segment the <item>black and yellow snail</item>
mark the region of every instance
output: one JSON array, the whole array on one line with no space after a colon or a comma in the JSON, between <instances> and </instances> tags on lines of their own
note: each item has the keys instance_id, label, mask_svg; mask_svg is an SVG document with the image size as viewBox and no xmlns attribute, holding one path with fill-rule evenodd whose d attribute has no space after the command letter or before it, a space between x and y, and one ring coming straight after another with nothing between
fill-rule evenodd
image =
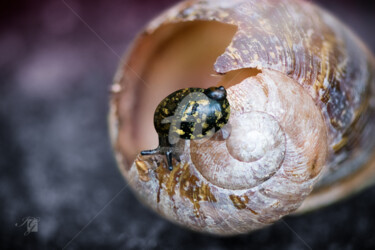
<instances>
[{"instance_id":1,"label":"black and yellow snail","mask_svg":"<svg viewBox=\"0 0 375 250\"><path fill-rule=\"evenodd\" d=\"M180 139L191 140L207 138L211 136L225 125L228 121L230 114L230 106L226 97L227 95L225 88L221 86L219 87L212 87L207 89L199 88L188 88L177 90L165 98L156 108L154 116L154 125L159 137L159 145L156 149L143 151L140 153L143 155L166 154L169 171L173 169L172 158L179 159L177 154L175 154L176 148L176 144Z\"/></svg>"}]
</instances>

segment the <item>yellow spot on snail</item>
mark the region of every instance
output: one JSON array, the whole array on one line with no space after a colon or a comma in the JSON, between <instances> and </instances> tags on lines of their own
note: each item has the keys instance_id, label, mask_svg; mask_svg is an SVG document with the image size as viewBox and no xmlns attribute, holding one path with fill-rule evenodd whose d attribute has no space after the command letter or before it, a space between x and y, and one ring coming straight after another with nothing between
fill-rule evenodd
<instances>
[{"instance_id":1,"label":"yellow spot on snail","mask_svg":"<svg viewBox=\"0 0 375 250\"><path fill-rule=\"evenodd\" d=\"M203 100L201 100L197 101L198 104L203 105L208 105L209 103L209 101L205 99Z\"/></svg>"},{"instance_id":2,"label":"yellow spot on snail","mask_svg":"<svg viewBox=\"0 0 375 250\"><path fill-rule=\"evenodd\" d=\"M176 133L180 135L184 135L186 133L184 131L180 129L176 129Z\"/></svg>"},{"instance_id":3,"label":"yellow spot on snail","mask_svg":"<svg viewBox=\"0 0 375 250\"><path fill-rule=\"evenodd\" d=\"M193 105L189 106L185 111L184 114L187 114L192 112Z\"/></svg>"}]
</instances>

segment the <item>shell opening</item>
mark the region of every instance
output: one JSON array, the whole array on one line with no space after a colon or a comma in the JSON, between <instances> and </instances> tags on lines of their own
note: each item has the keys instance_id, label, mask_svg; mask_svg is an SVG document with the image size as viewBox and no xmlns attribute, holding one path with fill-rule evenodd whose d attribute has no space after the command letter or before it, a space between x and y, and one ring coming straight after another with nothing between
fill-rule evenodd
<instances>
[{"instance_id":1,"label":"shell opening","mask_svg":"<svg viewBox=\"0 0 375 250\"><path fill-rule=\"evenodd\" d=\"M121 66L115 81L120 83L123 91L115 91L121 97L115 100L119 102L117 113L123 118L119 120L118 128L113 129L119 132L117 143L119 148L123 149L125 164L129 167L141 150L158 147L158 137L153 126L153 115L156 107L162 99L177 89L189 87L197 87L206 88L212 86L224 86L228 88L262 72L255 68L245 68L228 72L224 74L218 74L214 69L214 65L218 57L223 54L225 50L232 40L239 27L215 21L190 21L185 22L165 24L154 30L150 30L140 35L127 58L127 64Z\"/></svg>"}]
</instances>

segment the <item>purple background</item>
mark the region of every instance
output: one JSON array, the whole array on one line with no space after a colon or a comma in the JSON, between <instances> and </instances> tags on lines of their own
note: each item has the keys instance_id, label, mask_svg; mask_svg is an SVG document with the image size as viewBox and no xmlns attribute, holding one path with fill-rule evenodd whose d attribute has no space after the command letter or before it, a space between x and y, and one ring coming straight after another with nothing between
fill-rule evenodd
<instances>
[{"instance_id":1,"label":"purple background","mask_svg":"<svg viewBox=\"0 0 375 250\"><path fill-rule=\"evenodd\" d=\"M178 227L162 219L141 205L128 188L124 190L111 202L107 203L126 185L113 159L107 131L106 117L108 108L109 87L121 56L136 33L156 14L177 1L170 0L156 1L146 0L76 1L66 0L67 5L62 1L2 1L0 11L0 211L0 249L22 248L27 249L71 249L96 248L117 249L181 248L224 249L228 248L275 249L361 249L375 247L375 187L337 204L303 216L285 218L287 225L280 222L268 228L249 235L227 238L221 238L194 233ZM322 1L316 1L339 17L349 26L375 51L375 7L373 1ZM40 217L38 232L24 236L25 228L16 227L14 223L19 223L27 216ZM72 239L82 229L81 234ZM80 16L73 14L72 9Z\"/></svg>"}]
</instances>

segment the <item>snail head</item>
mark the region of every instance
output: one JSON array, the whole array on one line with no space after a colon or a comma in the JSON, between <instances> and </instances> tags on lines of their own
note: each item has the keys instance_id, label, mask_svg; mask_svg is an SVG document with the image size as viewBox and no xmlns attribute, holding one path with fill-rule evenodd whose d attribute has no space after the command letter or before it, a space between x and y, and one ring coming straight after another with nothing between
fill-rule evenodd
<instances>
[{"instance_id":1,"label":"snail head","mask_svg":"<svg viewBox=\"0 0 375 250\"><path fill-rule=\"evenodd\" d=\"M211 87L205 90L205 92L206 96L212 99L217 101L221 101L225 100L225 99L227 95L226 89L222 86L218 87Z\"/></svg>"}]
</instances>

